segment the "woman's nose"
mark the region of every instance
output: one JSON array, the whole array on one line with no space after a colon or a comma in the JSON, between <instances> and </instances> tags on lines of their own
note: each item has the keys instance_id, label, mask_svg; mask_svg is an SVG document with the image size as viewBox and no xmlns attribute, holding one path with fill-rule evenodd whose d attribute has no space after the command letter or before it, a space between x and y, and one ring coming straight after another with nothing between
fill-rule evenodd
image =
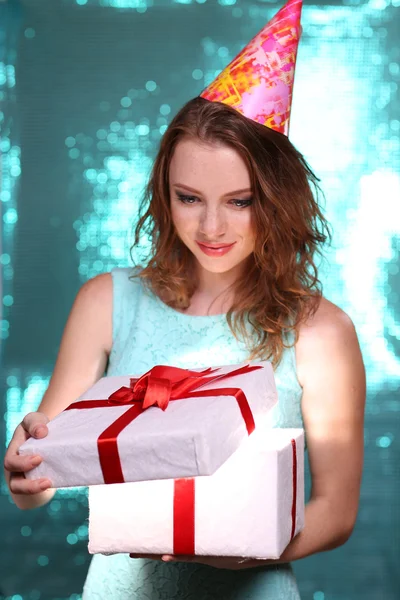
<instances>
[{"instance_id":1,"label":"woman's nose","mask_svg":"<svg viewBox=\"0 0 400 600\"><path fill-rule=\"evenodd\" d=\"M210 240L221 236L225 234L226 228L226 224L224 216L223 211L219 210L215 210L205 209L201 216L199 226L199 231L204 235Z\"/></svg>"}]
</instances>

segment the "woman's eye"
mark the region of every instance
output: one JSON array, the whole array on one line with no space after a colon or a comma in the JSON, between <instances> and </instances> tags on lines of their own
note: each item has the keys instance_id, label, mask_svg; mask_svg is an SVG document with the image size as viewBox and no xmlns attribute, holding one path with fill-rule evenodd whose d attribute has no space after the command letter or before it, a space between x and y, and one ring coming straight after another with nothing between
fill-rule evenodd
<instances>
[{"instance_id":1,"label":"woman's eye","mask_svg":"<svg viewBox=\"0 0 400 600\"><path fill-rule=\"evenodd\" d=\"M188 195L178 194L177 195L178 199L183 203L188 204L192 204L196 202L197 198L198 197Z\"/></svg>"},{"instance_id":2,"label":"woman's eye","mask_svg":"<svg viewBox=\"0 0 400 600\"><path fill-rule=\"evenodd\" d=\"M244 208L250 206L252 203L252 199L236 199L238 200L234 200L230 201L234 204L235 207L240 208Z\"/></svg>"},{"instance_id":3,"label":"woman's eye","mask_svg":"<svg viewBox=\"0 0 400 600\"><path fill-rule=\"evenodd\" d=\"M200 199L196 196L177 193L177 197L179 201L180 201L184 204L196 204ZM236 208L246 208L252 204L252 198L248 199L238 199L232 200L228 202Z\"/></svg>"}]
</instances>

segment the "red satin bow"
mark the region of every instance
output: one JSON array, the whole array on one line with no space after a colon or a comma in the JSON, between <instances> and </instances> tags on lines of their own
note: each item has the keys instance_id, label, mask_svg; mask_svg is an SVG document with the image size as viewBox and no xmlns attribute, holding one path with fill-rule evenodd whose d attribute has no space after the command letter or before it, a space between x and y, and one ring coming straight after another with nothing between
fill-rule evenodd
<instances>
[{"instance_id":1,"label":"red satin bow","mask_svg":"<svg viewBox=\"0 0 400 600\"><path fill-rule=\"evenodd\" d=\"M165 411L170 401L182 398L189 392L205 385L219 376L206 379L205 381L204 376L218 370L209 368L200 372L187 370L169 366L157 365L138 379L130 378L130 387L123 386L109 396L108 400L112 404L126 404L140 402L143 410L155 405Z\"/></svg>"}]
</instances>

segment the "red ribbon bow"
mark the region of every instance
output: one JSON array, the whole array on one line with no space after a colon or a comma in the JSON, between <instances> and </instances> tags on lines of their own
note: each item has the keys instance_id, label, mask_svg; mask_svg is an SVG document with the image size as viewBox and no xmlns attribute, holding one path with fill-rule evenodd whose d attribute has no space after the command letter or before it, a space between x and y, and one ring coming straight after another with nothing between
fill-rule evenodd
<instances>
[{"instance_id":1,"label":"red ribbon bow","mask_svg":"<svg viewBox=\"0 0 400 600\"><path fill-rule=\"evenodd\" d=\"M234 396L237 401L249 435L254 431L255 425L253 416L245 394L240 388L220 388L204 390L199 389L212 382L251 372L263 367L246 365L227 373L205 377L220 370L209 368L200 372L160 365L154 367L138 379L131 378L129 388L125 386L121 387L104 400L86 400L75 402L64 410L77 409L84 409L114 406L120 404L132 404L132 406L99 435L97 442L100 463L105 484L125 482L118 450L117 438L123 429L150 407L157 406L165 411L170 400L179 400L187 398L214 396Z\"/></svg>"},{"instance_id":2,"label":"red ribbon bow","mask_svg":"<svg viewBox=\"0 0 400 600\"><path fill-rule=\"evenodd\" d=\"M142 409L145 410L151 406L157 406L165 411L170 401L183 398L187 392L203 386L210 381L212 381L216 378L205 380L203 376L217 371L210 368L200 372L166 366L159 365L154 367L138 379L130 378L130 387L122 387L108 397L109 402L113 404L125 404L139 402L142 404Z\"/></svg>"}]
</instances>

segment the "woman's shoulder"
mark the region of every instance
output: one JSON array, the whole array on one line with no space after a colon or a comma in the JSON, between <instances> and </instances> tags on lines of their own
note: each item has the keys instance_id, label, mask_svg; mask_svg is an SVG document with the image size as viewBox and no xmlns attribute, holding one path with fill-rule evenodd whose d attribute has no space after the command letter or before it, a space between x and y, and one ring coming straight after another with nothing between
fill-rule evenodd
<instances>
[{"instance_id":1,"label":"woman's shoulder","mask_svg":"<svg viewBox=\"0 0 400 600\"><path fill-rule=\"evenodd\" d=\"M140 278L133 276L138 274L138 270L130 267L124 268L115 268L109 272L100 274L86 281L81 287L78 293L77 297L80 302L85 301L90 302L93 306L97 306L106 313L110 313L115 302L126 296L130 293L136 293L137 289L140 284Z\"/></svg>"},{"instance_id":2,"label":"woman's shoulder","mask_svg":"<svg viewBox=\"0 0 400 600\"><path fill-rule=\"evenodd\" d=\"M313 313L300 325L298 339L296 346L296 357L299 375L299 379L304 381L309 374L314 377L317 369L327 369L331 370L346 357L351 360L352 356L360 355L360 350L354 325L348 314L335 304L322 297Z\"/></svg>"},{"instance_id":3,"label":"woman's shoulder","mask_svg":"<svg viewBox=\"0 0 400 600\"><path fill-rule=\"evenodd\" d=\"M354 325L348 314L338 306L325 298L321 297L318 302L317 306L307 318L301 324L299 328L299 341L314 337L318 338L322 335L327 335L331 336L348 334L354 331Z\"/></svg>"},{"instance_id":4,"label":"woman's shoulder","mask_svg":"<svg viewBox=\"0 0 400 600\"><path fill-rule=\"evenodd\" d=\"M106 304L112 300L112 278L111 273L102 273L86 281L79 290L77 297L80 298L86 298L102 305Z\"/></svg>"}]
</instances>

